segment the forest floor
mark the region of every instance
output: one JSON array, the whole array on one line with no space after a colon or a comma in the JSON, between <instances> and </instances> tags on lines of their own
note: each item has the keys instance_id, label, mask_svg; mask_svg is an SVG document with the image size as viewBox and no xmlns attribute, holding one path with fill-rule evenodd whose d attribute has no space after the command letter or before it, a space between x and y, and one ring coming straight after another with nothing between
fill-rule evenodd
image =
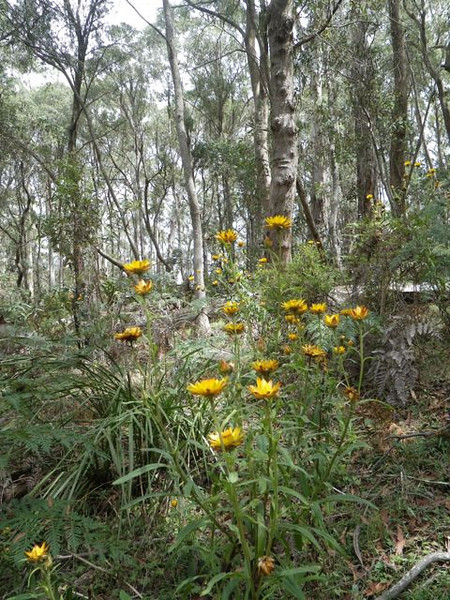
<instances>
[{"instance_id":1,"label":"forest floor","mask_svg":"<svg viewBox=\"0 0 450 600\"><path fill-rule=\"evenodd\" d=\"M434 552L450 552L450 373L448 367L450 360L450 348L432 344L425 348L421 360L421 379L408 406L398 407L390 415L381 413L369 415L370 425L365 436L369 447L355 456L352 465L348 470L349 478L353 483L346 491L371 501L378 509L363 508L338 515L341 529L341 542L348 552L344 561L331 556L327 572L328 583L323 589L312 592L310 598L319 600L333 598L348 600L375 598L393 585L423 557ZM450 596L450 561L430 565L401 595L402 600L448 600Z\"/></svg>"},{"instance_id":2,"label":"forest floor","mask_svg":"<svg viewBox=\"0 0 450 600\"><path fill-rule=\"evenodd\" d=\"M339 540L343 552L329 550L327 555L312 552L311 559L321 565L323 581L306 583L305 600L377 600L382 593L393 585L423 557L434 552L450 552L450 425L449 421L450 375L450 348L441 341L427 340L419 349L419 379L409 403L389 409L384 405L368 402L359 404L355 425L366 447L358 450L342 472L338 473L333 482L335 491L354 495L372 504L342 503L337 511L326 516L328 527ZM147 515L144 509L138 507L126 526L113 490L97 505L96 518L110 527L115 547L108 547L108 558L97 556L69 554L59 557L60 572L66 582L81 593L72 596L100 600L143 598L147 600L177 599L173 592L176 567L168 556L167 550L183 524L183 516L167 502L160 503L158 514ZM431 564L401 595L401 600L448 600L450 596L450 561ZM26 589L26 569L14 575L14 584L2 566L0 558L0 597L4 600L12 600L43 597L23 594L12 596L11 592ZM7 552L6 541L0 547ZM194 594L188 597L196 600L200 597ZM211 600L217 596L201 596Z\"/></svg>"}]
</instances>

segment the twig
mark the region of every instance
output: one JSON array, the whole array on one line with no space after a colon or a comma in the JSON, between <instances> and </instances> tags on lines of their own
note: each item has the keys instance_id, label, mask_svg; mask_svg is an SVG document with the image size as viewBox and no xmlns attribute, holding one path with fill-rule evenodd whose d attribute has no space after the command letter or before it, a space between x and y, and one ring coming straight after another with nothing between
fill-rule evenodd
<instances>
[{"instance_id":1,"label":"twig","mask_svg":"<svg viewBox=\"0 0 450 600\"><path fill-rule=\"evenodd\" d=\"M395 435L389 436L384 439L388 440L391 439L400 440L407 439L415 437L429 437L447 435L449 432L449 427L445 425L445 427L434 431L430 431L418 432L402 435Z\"/></svg>"},{"instance_id":2,"label":"twig","mask_svg":"<svg viewBox=\"0 0 450 600\"><path fill-rule=\"evenodd\" d=\"M450 552L436 552L427 555L422 559L409 571L404 575L400 581L376 599L379 600L392 600L402 593L420 574L427 566L434 562L439 562L450 561Z\"/></svg>"}]
</instances>

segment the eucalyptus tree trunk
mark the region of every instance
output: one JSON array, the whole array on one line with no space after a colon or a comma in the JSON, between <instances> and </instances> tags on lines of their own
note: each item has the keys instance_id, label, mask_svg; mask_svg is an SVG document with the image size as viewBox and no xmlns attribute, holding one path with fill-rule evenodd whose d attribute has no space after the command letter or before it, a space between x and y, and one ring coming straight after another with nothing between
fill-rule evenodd
<instances>
[{"instance_id":1,"label":"eucalyptus tree trunk","mask_svg":"<svg viewBox=\"0 0 450 600\"><path fill-rule=\"evenodd\" d=\"M265 15L258 15L255 6L254 0L245 0L247 8L246 15L245 46L253 97L254 113L254 127L253 134L256 165L257 187L257 195L261 204L262 214L269 215L269 204L271 177L269 143L269 73L267 51L267 39L266 32L260 22Z\"/></svg>"},{"instance_id":2,"label":"eucalyptus tree trunk","mask_svg":"<svg viewBox=\"0 0 450 600\"><path fill-rule=\"evenodd\" d=\"M357 210L359 219L372 214L372 203L366 198L376 194L377 179L376 157L372 139L370 120L372 90L374 78L369 46L367 40L367 31L369 24L360 13L360 8L356 7L353 12L352 19L354 21L352 41L354 57L351 70L353 90L353 111L355 127L355 146L357 189Z\"/></svg>"},{"instance_id":3,"label":"eucalyptus tree trunk","mask_svg":"<svg viewBox=\"0 0 450 600\"><path fill-rule=\"evenodd\" d=\"M322 84L319 73L313 72L311 75L311 91L313 102L317 109L313 111L311 120L312 136L311 144L312 146L312 182L310 198L311 198L311 211L313 219L321 237L323 237L326 230L325 223L325 184L324 153L324 134L321 122L322 118L320 107L323 99L322 88Z\"/></svg>"},{"instance_id":4,"label":"eucalyptus tree trunk","mask_svg":"<svg viewBox=\"0 0 450 600\"><path fill-rule=\"evenodd\" d=\"M405 214L406 207L404 189L406 185L405 160L407 148L408 89L407 61L405 41L405 33L400 14L400 0L389 0L390 33L393 53L394 89L394 104L392 112L392 128L390 154L390 176L389 181L392 192L391 196L392 210L397 217Z\"/></svg>"},{"instance_id":5,"label":"eucalyptus tree trunk","mask_svg":"<svg viewBox=\"0 0 450 600\"><path fill-rule=\"evenodd\" d=\"M195 298L200 299L205 298L205 291L203 253L203 238L201 213L195 187L192 159L185 122L185 111L182 82L177 58L174 31L169 0L163 0L165 23L166 42L174 89L175 103L175 121L186 189L188 198L193 237L193 255ZM205 333L209 332L209 320L203 309L196 320L200 330Z\"/></svg>"},{"instance_id":6,"label":"eucalyptus tree trunk","mask_svg":"<svg viewBox=\"0 0 450 600\"><path fill-rule=\"evenodd\" d=\"M281 215L292 218L296 187L296 175L298 158L297 139L298 131L295 120L295 111L293 74L294 70L293 55L294 0L272 0L268 8L268 34L270 54L270 87L272 144L273 148L272 161L272 177L270 191L269 215ZM270 230L269 235L272 245L273 252L279 261L284 264L291 261L292 231L290 227L278 230Z\"/></svg>"}]
</instances>

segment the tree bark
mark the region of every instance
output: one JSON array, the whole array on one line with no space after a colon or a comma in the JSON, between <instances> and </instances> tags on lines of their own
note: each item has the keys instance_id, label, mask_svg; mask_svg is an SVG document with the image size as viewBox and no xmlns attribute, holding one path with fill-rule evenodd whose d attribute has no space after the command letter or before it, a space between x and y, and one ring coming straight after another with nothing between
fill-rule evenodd
<instances>
[{"instance_id":1,"label":"tree bark","mask_svg":"<svg viewBox=\"0 0 450 600\"><path fill-rule=\"evenodd\" d=\"M353 49L355 57L352 66L353 94L353 109L355 128L355 136L357 204L358 217L362 218L372 215L372 203L366 199L368 195L375 196L376 186L376 158L372 139L370 121L369 122L371 90L373 85L373 69L370 56L370 50L367 43L367 32L368 24L359 13L359 8L355 8L353 18L355 22L353 30Z\"/></svg>"},{"instance_id":2,"label":"tree bark","mask_svg":"<svg viewBox=\"0 0 450 600\"><path fill-rule=\"evenodd\" d=\"M165 21L166 43L174 88L175 104L175 122L180 151L192 225L193 241L193 255L195 298L202 299L206 297L204 277L203 250L203 238L201 213L195 187L191 155L185 121L185 111L182 82L177 58L174 31L169 0L163 0L163 5ZM203 333L209 333L209 320L205 312L201 311L197 319L197 324Z\"/></svg>"},{"instance_id":3,"label":"tree bark","mask_svg":"<svg viewBox=\"0 0 450 600\"><path fill-rule=\"evenodd\" d=\"M270 88L271 110L271 126L273 146L272 161L272 177L270 189L269 215L282 215L292 218L296 186L296 175L298 158L297 139L298 131L295 119L295 112L293 74L294 69L293 60L293 46L294 4L293 0L272 0L268 8L268 34L270 54ZM292 241L292 230L290 229L270 230L269 235L275 257L283 264L290 262L292 255L291 251Z\"/></svg>"},{"instance_id":4,"label":"tree bark","mask_svg":"<svg viewBox=\"0 0 450 600\"><path fill-rule=\"evenodd\" d=\"M400 16L400 0L389 0L390 32L393 52L394 88L394 105L392 113L392 128L390 154L390 182L393 204L391 208L396 217L404 215L406 210L405 195L402 188L406 186L405 177L405 163L407 139L408 83L405 38L405 32Z\"/></svg>"}]
</instances>

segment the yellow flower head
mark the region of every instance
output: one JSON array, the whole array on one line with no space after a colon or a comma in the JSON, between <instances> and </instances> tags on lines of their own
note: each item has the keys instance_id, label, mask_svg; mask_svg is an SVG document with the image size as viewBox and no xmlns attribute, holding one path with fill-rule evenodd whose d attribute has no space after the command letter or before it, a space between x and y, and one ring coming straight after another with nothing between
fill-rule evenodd
<instances>
[{"instance_id":1,"label":"yellow flower head","mask_svg":"<svg viewBox=\"0 0 450 600\"><path fill-rule=\"evenodd\" d=\"M25 551L25 555L30 562L39 562L47 558L49 554L49 547L47 543L43 542L41 546L35 544L30 551Z\"/></svg>"},{"instance_id":2,"label":"yellow flower head","mask_svg":"<svg viewBox=\"0 0 450 600\"><path fill-rule=\"evenodd\" d=\"M414 163L414 167L419 167L421 166L421 162L418 161Z\"/></svg>"},{"instance_id":3,"label":"yellow flower head","mask_svg":"<svg viewBox=\"0 0 450 600\"><path fill-rule=\"evenodd\" d=\"M345 308L340 311L340 315L345 316L351 316L351 315L353 309L349 308Z\"/></svg>"},{"instance_id":4,"label":"yellow flower head","mask_svg":"<svg viewBox=\"0 0 450 600\"><path fill-rule=\"evenodd\" d=\"M368 200L369 201L373 199L373 194L367 194L366 196L366 200Z\"/></svg>"},{"instance_id":5,"label":"yellow flower head","mask_svg":"<svg viewBox=\"0 0 450 600\"><path fill-rule=\"evenodd\" d=\"M245 242L241 240L239 240L237 245L241 248L245 246Z\"/></svg>"},{"instance_id":6,"label":"yellow flower head","mask_svg":"<svg viewBox=\"0 0 450 600\"><path fill-rule=\"evenodd\" d=\"M230 362L225 361L227 360L222 359L219 363L219 371L223 374L227 374L233 371L234 369L234 363Z\"/></svg>"},{"instance_id":7,"label":"yellow flower head","mask_svg":"<svg viewBox=\"0 0 450 600\"><path fill-rule=\"evenodd\" d=\"M345 346L340 345L333 348L333 352L338 355L341 355L345 353L346 351L346 350Z\"/></svg>"},{"instance_id":8,"label":"yellow flower head","mask_svg":"<svg viewBox=\"0 0 450 600\"><path fill-rule=\"evenodd\" d=\"M144 260L139 260L128 263L123 264L123 268L126 273L133 274L142 274L150 269L150 261L146 259Z\"/></svg>"},{"instance_id":9,"label":"yellow flower head","mask_svg":"<svg viewBox=\"0 0 450 600\"><path fill-rule=\"evenodd\" d=\"M310 344L302 346L302 350L305 355L311 358L317 359L321 359L325 358L327 354L325 350L320 347L316 345L308 345Z\"/></svg>"},{"instance_id":10,"label":"yellow flower head","mask_svg":"<svg viewBox=\"0 0 450 600\"><path fill-rule=\"evenodd\" d=\"M276 216L267 217L265 220L265 224L266 228L274 230L274 229L279 230L284 230L292 228L292 220L286 216L280 215L274 215Z\"/></svg>"},{"instance_id":11,"label":"yellow flower head","mask_svg":"<svg viewBox=\"0 0 450 600\"><path fill-rule=\"evenodd\" d=\"M298 315L303 313L308 310L308 306L306 302L302 299L293 299L282 303L281 305L284 310L289 313Z\"/></svg>"},{"instance_id":12,"label":"yellow flower head","mask_svg":"<svg viewBox=\"0 0 450 600\"><path fill-rule=\"evenodd\" d=\"M192 282L193 282L195 278L194 275L189 275L188 278L189 281Z\"/></svg>"},{"instance_id":13,"label":"yellow flower head","mask_svg":"<svg viewBox=\"0 0 450 600\"><path fill-rule=\"evenodd\" d=\"M324 318L324 323L327 327L334 328L338 327L338 326L340 322L340 315L338 314L333 314L331 315L325 315Z\"/></svg>"},{"instance_id":14,"label":"yellow flower head","mask_svg":"<svg viewBox=\"0 0 450 600\"><path fill-rule=\"evenodd\" d=\"M351 309L349 315L352 319L357 320L362 320L366 319L369 313L369 309L367 307L363 306L358 306L355 308Z\"/></svg>"},{"instance_id":15,"label":"yellow flower head","mask_svg":"<svg viewBox=\"0 0 450 600\"><path fill-rule=\"evenodd\" d=\"M210 398L214 397L218 395L223 391L226 386L228 382L228 378L224 378L220 379L213 378L201 380L197 382L189 384L186 389L193 394Z\"/></svg>"},{"instance_id":16,"label":"yellow flower head","mask_svg":"<svg viewBox=\"0 0 450 600\"><path fill-rule=\"evenodd\" d=\"M229 230L224 230L220 231L215 235L216 239L219 243L227 245L232 244L237 240L237 233L232 229L227 229Z\"/></svg>"},{"instance_id":17,"label":"yellow flower head","mask_svg":"<svg viewBox=\"0 0 450 600\"><path fill-rule=\"evenodd\" d=\"M263 576L267 576L271 574L275 567L275 562L272 556L263 555L258 560L258 573Z\"/></svg>"},{"instance_id":18,"label":"yellow flower head","mask_svg":"<svg viewBox=\"0 0 450 600\"><path fill-rule=\"evenodd\" d=\"M297 333L288 333L288 338L290 341L294 341L298 340L298 336L299 337Z\"/></svg>"},{"instance_id":19,"label":"yellow flower head","mask_svg":"<svg viewBox=\"0 0 450 600\"><path fill-rule=\"evenodd\" d=\"M142 336L142 330L138 327L128 327L122 332L114 334L114 339L128 342L132 342L136 340Z\"/></svg>"},{"instance_id":20,"label":"yellow flower head","mask_svg":"<svg viewBox=\"0 0 450 600\"><path fill-rule=\"evenodd\" d=\"M178 505L178 500L174 498L174 499L171 500L171 504L170 502L172 508L176 508Z\"/></svg>"},{"instance_id":21,"label":"yellow flower head","mask_svg":"<svg viewBox=\"0 0 450 600\"><path fill-rule=\"evenodd\" d=\"M312 314L320 314L325 313L327 309L327 305L324 303L315 303L317 304L312 304L309 309Z\"/></svg>"},{"instance_id":22,"label":"yellow flower head","mask_svg":"<svg viewBox=\"0 0 450 600\"><path fill-rule=\"evenodd\" d=\"M407 167L411 165L411 161L410 160L406 160L405 162L404 160L404 166Z\"/></svg>"},{"instance_id":23,"label":"yellow flower head","mask_svg":"<svg viewBox=\"0 0 450 600\"><path fill-rule=\"evenodd\" d=\"M227 323L223 328L224 331L230 336L242 334L245 330L245 326L244 323Z\"/></svg>"},{"instance_id":24,"label":"yellow flower head","mask_svg":"<svg viewBox=\"0 0 450 600\"><path fill-rule=\"evenodd\" d=\"M284 355L290 355L292 352L292 350L291 346L286 344L286 345L283 346L282 349Z\"/></svg>"},{"instance_id":25,"label":"yellow flower head","mask_svg":"<svg viewBox=\"0 0 450 600\"><path fill-rule=\"evenodd\" d=\"M235 315L239 310L239 303L231 301L228 301L222 308L222 310L226 315L230 317Z\"/></svg>"},{"instance_id":26,"label":"yellow flower head","mask_svg":"<svg viewBox=\"0 0 450 600\"><path fill-rule=\"evenodd\" d=\"M244 434L241 428L239 427L232 428L230 427L221 432L214 432L208 435L208 440L210 445L213 450L219 451L223 448L227 450L231 449L240 445L243 444Z\"/></svg>"},{"instance_id":27,"label":"yellow flower head","mask_svg":"<svg viewBox=\"0 0 450 600\"><path fill-rule=\"evenodd\" d=\"M262 360L254 361L251 365L252 369L257 372L265 376L276 370L280 366L277 360L271 359L273 360Z\"/></svg>"},{"instance_id":28,"label":"yellow flower head","mask_svg":"<svg viewBox=\"0 0 450 600\"><path fill-rule=\"evenodd\" d=\"M272 380L268 381L262 378L258 377L256 385L249 385L248 388L251 393L257 398L271 398L277 395L281 387L280 383L273 384Z\"/></svg>"},{"instance_id":29,"label":"yellow flower head","mask_svg":"<svg viewBox=\"0 0 450 600\"><path fill-rule=\"evenodd\" d=\"M259 265L264 265L268 263L268 259L265 257L263 257L258 260Z\"/></svg>"},{"instance_id":30,"label":"yellow flower head","mask_svg":"<svg viewBox=\"0 0 450 600\"><path fill-rule=\"evenodd\" d=\"M221 256L219 254L215 254L211 256L212 260L216 261L220 260Z\"/></svg>"},{"instance_id":31,"label":"yellow flower head","mask_svg":"<svg viewBox=\"0 0 450 600\"><path fill-rule=\"evenodd\" d=\"M138 295L146 296L151 290L153 285L151 281L139 280L137 284L133 286L135 291Z\"/></svg>"},{"instance_id":32,"label":"yellow flower head","mask_svg":"<svg viewBox=\"0 0 450 600\"><path fill-rule=\"evenodd\" d=\"M346 397L352 402L356 402L360 398L360 394L358 393L357 389L353 387L348 386L344 388L343 392Z\"/></svg>"},{"instance_id":33,"label":"yellow flower head","mask_svg":"<svg viewBox=\"0 0 450 600\"><path fill-rule=\"evenodd\" d=\"M213 282L212 280L212 286L216 286L215 287L219 285L219 281L218 280L214 280Z\"/></svg>"},{"instance_id":34,"label":"yellow flower head","mask_svg":"<svg viewBox=\"0 0 450 600\"><path fill-rule=\"evenodd\" d=\"M299 317L293 314L288 314L284 316L286 322L293 325L300 325L301 322Z\"/></svg>"}]
</instances>

